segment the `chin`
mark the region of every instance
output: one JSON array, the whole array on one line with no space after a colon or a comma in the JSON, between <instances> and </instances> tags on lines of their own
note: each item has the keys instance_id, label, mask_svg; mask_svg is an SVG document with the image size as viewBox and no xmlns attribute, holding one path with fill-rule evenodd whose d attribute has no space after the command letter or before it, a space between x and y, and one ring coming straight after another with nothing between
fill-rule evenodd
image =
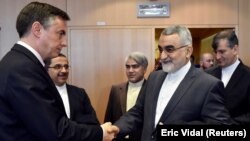
<instances>
[{"instance_id":1,"label":"chin","mask_svg":"<svg viewBox=\"0 0 250 141\"><path fill-rule=\"evenodd\" d=\"M174 68L172 66L166 65L162 65L162 70L165 72L169 72L167 73L173 72Z\"/></svg>"}]
</instances>

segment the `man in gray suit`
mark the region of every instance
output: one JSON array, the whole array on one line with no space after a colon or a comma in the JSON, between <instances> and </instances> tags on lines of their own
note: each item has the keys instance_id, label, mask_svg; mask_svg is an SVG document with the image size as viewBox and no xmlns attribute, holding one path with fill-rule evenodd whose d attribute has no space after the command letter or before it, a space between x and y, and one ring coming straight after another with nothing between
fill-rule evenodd
<instances>
[{"instance_id":1,"label":"man in gray suit","mask_svg":"<svg viewBox=\"0 0 250 141\"><path fill-rule=\"evenodd\" d=\"M110 122L114 123L116 121L132 107L133 107L136 101L138 96L141 89L145 84L146 80L145 80L144 76L146 72L148 64L148 61L146 57L143 53L139 52L132 52L125 58L125 62L126 74L128 81L115 85L112 86L110 93L108 104L106 111L104 122ZM136 141L140 140L141 134L141 129L138 129L138 130L128 135L124 138L122 140L132 141Z\"/></svg>"},{"instance_id":2,"label":"man in gray suit","mask_svg":"<svg viewBox=\"0 0 250 141\"><path fill-rule=\"evenodd\" d=\"M233 124L239 124L241 125L250 124L250 70L248 66L244 65L242 61L238 57L239 48L238 39L235 33L235 31L231 30L220 31L213 39L212 47L213 47L218 65L206 71L210 74L222 80L224 84L226 92L225 101L226 105L233 120Z\"/></svg>"},{"instance_id":3,"label":"man in gray suit","mask_svg":"<svg viewBox=\"0 0 250 141\"><path fill-rule=\"evenodd\" d=\"M223 83L218 79L206 73L199 69L192 66L190 61L190 57L193 51L192 42L192 38L189 30L183 26L175 25L167 28L162 31L159 41L159 46L158 46L161 56L162 70L152 72L148 78L146 84L138 98L136 105L116 122L115 124L120 130L118 137L131 132L138 127L143 127L142 136L142 141L152 141L156 140L156 126L164 124L192 124L230 124L230 118L224 104L224 92Z\"/></svg>"}]
</instances>

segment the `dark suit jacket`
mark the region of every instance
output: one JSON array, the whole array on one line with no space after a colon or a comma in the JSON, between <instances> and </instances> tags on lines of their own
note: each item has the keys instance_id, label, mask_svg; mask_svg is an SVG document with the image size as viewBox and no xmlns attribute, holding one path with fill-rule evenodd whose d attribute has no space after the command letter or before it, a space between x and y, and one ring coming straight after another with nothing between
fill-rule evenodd
<instances>
[{"instance_id":1,"label":"dark suit jacket","mask_svg":"<svg viewBox=\"0 0 250 141\"><path fill-rule=\"evenodd\" d=\"M226 87L225 86L226 94L225 98L226 100L226 105L233 120L234 124L250 124L250 69L241 62L240 63L233 74L232 75ZM220 79L221 79L222 72L222 68L218 66L217 66L206 71L208 72L208 73Z\"/></svg>"},{"instance_id":2,"label":"dark suit jacket","mask_svg":"<svg viewBox=\"0 0 250 141\"><path fill-rule=\"evenodd\" d=\"M72 85L66 84L66 86L68 94L70 109L70 119L76 122L81 124L94 125L100 125L100 124L96 116L96 113L92 106L89 98L87 94L84 89L80 88L77 87Z\"/></svg>"},{"instance_id":3,"label":"dark suit jacket","mask_svg":"<svg viewBox=\"0 0 250 141\"><path fill-rule=\"evenodd\" d=\"M165 109L160 119L159 123L168 124L229 124L229 115L224 105L224 90L222 82L214 77L207 74L199 69L192 66L180 84L177 88ZM133 131L138 126L143 126L142 141L151 141L156 140L155 118L156 108L159 93L162 85L167 73L160 71L156 71L151 73L143 90L141 94L138 98L136 105L131 109L115 123L120 129L119 137L125 134Z\"/></svg>"},{"instance_id":4,"label":"dark suit jacket","mask_svg":"<svg viewBox=\"0 0 250 141\"><path fill-rule=\"evenodd\" d=\"M126 113L127 92L128 88L128 82L124 82L122 83L117 85L113 85L110 92L108 104L106 111L105 117L104 121L107 122L109 121L113 123L117 121L122 115ZM141 129L138 129L138 130L134 132L129 134L129 140L132 141L139 141L141 136ZM146 79L143 83L142 88L145 86Z\"/></svg>"},{"instance_id":5,"label":"dark suit jacket","mask_svg":"<svg viewBox=\"0 0 250 141\"><path fill-rule=\"evenodd\" d=\"M102 140L102 130L100 126L93 125L79 124L67 118L61 98L53 82L49 76L46 70L32 53L21 45L15 44L13 48L3 58L0 63L0 134L0 140L4 141L72 141L77 140L81 141L98 140Z\"/></svg>"}]
</instances>

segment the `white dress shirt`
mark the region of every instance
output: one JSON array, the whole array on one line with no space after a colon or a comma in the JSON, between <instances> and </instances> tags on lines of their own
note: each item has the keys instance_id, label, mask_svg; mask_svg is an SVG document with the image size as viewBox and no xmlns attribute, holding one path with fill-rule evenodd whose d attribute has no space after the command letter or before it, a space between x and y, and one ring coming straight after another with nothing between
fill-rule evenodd
<instances>
[{"instance_id":1,"label":"white dress shirt","mask_svg":"<svg viewBox=\"0 0 250 141\"><path fill-rule=\"evenodd\" d=\"M240 63L241 62L237 59L232 65L228 66L229 67L222 68L222 75L221 79L224 85L224 87L226 87L233 73L236 69L237 67Z\"/></svg>"},{"instance_id":2,"label":"white dress shirt","mask_svg":"<svg viewBox=\"0 0 250 141\"><path fill-rule=\"evenodd\" d=\"M56 86L57 89L62 99L66 113L69 119L70 117L70 111L69 100L67 91L66 84L62 85L64 86Z\"/></svg>"},{"instance_id":3,"label":"white dress shirt","mask_svg":"<svg viewBox=\"0 0 250 141\"><path fill-rule=\"evenodd\" d=\"M164 111L164 110L168 103L171 98L179 85L186 75L189 70L191 66L190 60L189 62L177 71L173 73L168 73L162 85L158 98L156 110L155 121L155 126L156 126L160 119Z\"/></svg>"},{"instance_id":4,"label":"white dress shirt","mask_svg":"<svg viewBox=\"0 0 250 141\"><path fill-rule=\"evenodd\" d=\"M43 66L45 66L44 62L40 54L33 48L29 45L22 41L18 41L17 44L24 46L24 47L33 53Z\"/></svg>"},{"instance_id":5,"label":"white dress shirt","mask_svg":"<svg viewBox=\"0 0 250 141\"><path fill-rule=\"evenodd\" d=\"M142 80L136 83L129 82L128 86L127 97L126 111L127 111L135 105L137 98L141 89L142 85L144 81L144 79L142 79Z\"/></svg>"}]
</instances>

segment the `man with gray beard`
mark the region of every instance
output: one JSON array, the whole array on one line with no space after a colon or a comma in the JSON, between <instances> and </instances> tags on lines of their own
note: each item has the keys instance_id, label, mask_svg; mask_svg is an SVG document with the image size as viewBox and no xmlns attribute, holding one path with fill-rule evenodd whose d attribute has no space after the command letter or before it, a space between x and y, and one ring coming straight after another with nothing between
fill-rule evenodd
<instances>
[{"instance_id":1,"label":"man with gray beard","mask_svg":"<svg viewBox=\"0 0 250 141\"><path fill-rule=\"evenodd\" d=\"M159 44L158 48L160 52L160 60L162 64L162 70L152 72L149 77L143 89L140 94L134 107L131 109L114 124L119 128L118 138L134 131L138 126L143 128L141 141L156 141L156 125L162 125L176 124L187 125L195 125L200 124L204 125L211 124L230 124L230 120L228 112L225 107L224 100L224 90L223 83L218 79L205 73L205 72L191 65L190 58L193 51L192 42L192 38L190 32L186 27L178 25L173 25L163 30L159 39Z\"/></svg>"}]
</instances>

